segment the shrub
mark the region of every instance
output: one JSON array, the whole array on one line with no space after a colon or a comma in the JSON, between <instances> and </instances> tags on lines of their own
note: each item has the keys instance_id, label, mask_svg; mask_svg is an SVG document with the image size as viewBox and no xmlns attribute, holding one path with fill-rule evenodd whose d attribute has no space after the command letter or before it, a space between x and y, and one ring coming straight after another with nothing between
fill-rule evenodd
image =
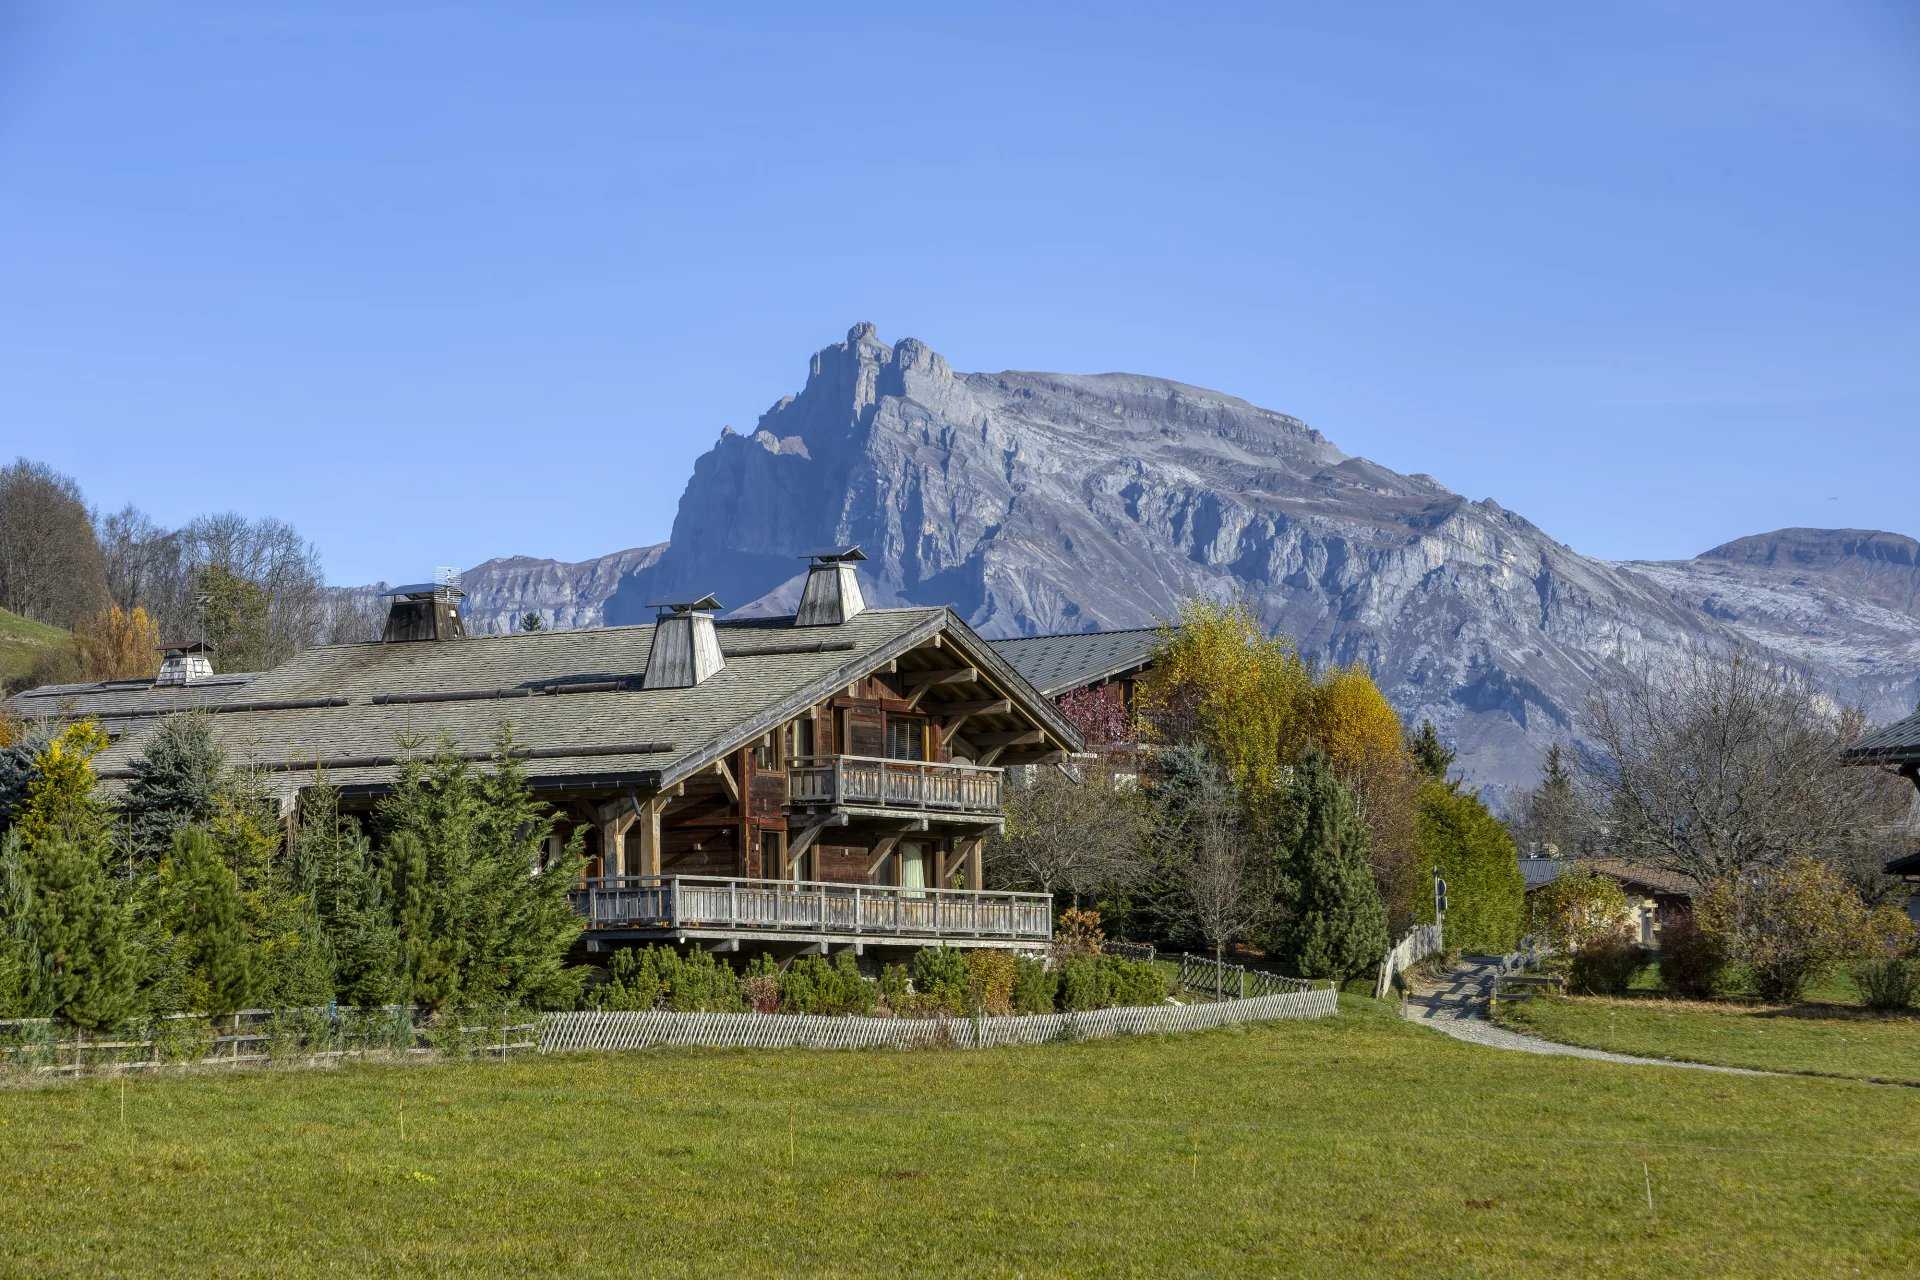
<instances>
[{"instance_id":1,"label":"shrub","mask_svg":"<svg viewBox=\"0 0 1920 1280\"><path fill-rule=\"evenodd\" d=\"M1110 982L1114 1005L1139 1006L1158 1005L1165 1000L1170 989L1165 972L1149 961L1129 960L1113 957L1103 957L1112 975Z\"/></svg>"},{"instance_id":2,"label":"shrub","mask_svg":"<svg viewBox=\"0 0 1920 1280\"><path fill-rule=\"evenodd\" d=\"M1012 995L1017 975L1017 967L1013 956L1005 951L982 948L967 952L965 958L968 974L969 1011L995 1016L1012 1013Z\"/></svg>"},{"instance_id":3,"label":"shrub","mask_svg":"<svg viewBox=\"0 0 1920 1280\"><path fill-rule=\"evenodd\" d=\"M899 964L888 964L883 968L878 980L878 995L880 1003L893 1012L900 1013L911 992L911 983L906 967Z\"/></svg>"},{"instance_id":4,"label":"shrub","mask_svg":"<svg viewBox=\"0 0 1920 1280\"><path fill-rule=\"evenodd\" d=\"M969 1012L969 973L966 960L959 951L943 947L921 949L913 958L911 971L914 988L919 995L929 998L938 1010L957 1015Z\"/></svg>"},{"instance_id":5,"label":"shrub","mask_svg":"<svg viewBox=\"0 0 1920 1280\"><path fill-rule=\"evenodd\" d=\"M609 979L594 992L593 1007L613 1011L637 1011L661 1008L679 1011L741 1012L747 1005L741 980L730 967L705 951L684 955L671 948L656 945L617 951L609 965Z\"/></svg>"},{"instance_id":6,"label":"shrub","mask_svg":"<svg viewBox=\"0 0 1920 1280\"><path fill-rule=\"evenodd\" d=\"M1629 988L1635 976L1648 962L1648 952L1626 935L1614 934L1592 940L1571 957L1569 987L1580 994L1615 995L1623 993Z\"/></svg>"},{"instance_id":7,"label":"shrub","mask_svg":"<svg viewBox=\"0 0 1920 1280\"><path fill-rule=\"evenodd\" d=\"M860 974L853 955L843 952L831 964L819 956L803 956L793 961L780 977L780 1008L783 1012L826 1015L864 1014L872 1011L874 1000L874 987Z\"/></svg>"},{"instance_id":8,"label":"shrub","mask_svg":"<svg viewBox=\"0 0 1920 1280\"><path fill-rule=\"evenodd\" d=\"M1101 952L1105 939L1099 911L1070 908L1061 914L1055 930L1054 942L1055 954L1062 957L1077 955L1095 955Z\"/></svg>"},{"instance_id":9,"label":"shrub","mask_svg":"<svg viewBox=\"0 0 1920 1280\"><path fill-rule=\"evenodd\" d=\"M1014 1012L1025 1014L1049 1013L1053 1011L1060 983L1060 975L1039 959L1028 956L1019 956L1015 962L1016 970L1011 996Z\"/></svg>"},{"instance_id":10,"label":"shrub","mask_svg":"<svg viewBox=\"0 0 1920 1280\"><path fill-rule=\"evenodd\" d=\"M1589 868L1572 868L1527 896L1528 926L1532 933L1566 952L1576 952L1592 940L1618 932L1629 918L1630 906L1620 882Z\"/></svg>"},{"instance_id":11,"label":"shrub","mask_svg":"<svg viewBox=\"0 0 1920 1280\"><path fill-rule=\"evenodd\" d=\"M1168 993L1167 981L1162 971L1150 962L1127 960L1111 956L1079 956L1068 959L1060 968L1060 1008L1071 1011L1086 1011L1123 1005L1149 1005L1161 1003Z\"/></svg>"},{"instance_id":12,"label":"shrub","mask_svg":"<svg viewBox=\"0 0 1920 1280\"><path fill-rule=\"evenodd\" d=\"M1701 928L1692 914L1688 913L1669 923L1660 933L1659 971L1663 985L1671 993L1698 999L1710 998L1720 990L1728 959L1721 942Z\"/></svg>"},{"instance_id":13,"label":"shrub","mask_svg":"<svg viewBox=\"0 0 1920 1280\"><path fill-rule=\"evenodd\" d=\"M1831 868L1811 858L1798 857L1781 866L1748 870L1713 884L1698 902L1699 925L1751 971L1754 984L1762 998L1782 1002L1797 1001L1810 979L1843 960L1858 957L1871 940L1869 913L1853 888Z\"/></svg>"},{"instance_id":14,"label":"shrub","mask_svg":"<svg viewBox=\"0 0 1920 1280\"><path fill-rule=\"evenodd\" d=\"M1866 1007L1881 1011L1901 1010L1911 1006L1920 983L1920 972L1916 972L1915 960L1902 957L1869 959L1857 965L1852 973Z\"/></svg>"},{"instance_id":15,"label":"shrub","mask_svg":"<svg viewBox=\"0 0 1920 1280\"><path fill-rule=\"evenodd\" d=\"M1402 874L1413 879L1404 890L1415 905L1416 922L1431 922L1434 910L1431 871L1437 866L1449 887L1449 905L1445 928L1447 945L1469 951L1498 954L1511 950L1521 936L1525 904L1524 885L1513 841L1506 829L1475 795L1456 791L1443 782L1428 782L1419 789L1415 825L1419 857L1407 860Z\"/></svg>"}]
</instances>

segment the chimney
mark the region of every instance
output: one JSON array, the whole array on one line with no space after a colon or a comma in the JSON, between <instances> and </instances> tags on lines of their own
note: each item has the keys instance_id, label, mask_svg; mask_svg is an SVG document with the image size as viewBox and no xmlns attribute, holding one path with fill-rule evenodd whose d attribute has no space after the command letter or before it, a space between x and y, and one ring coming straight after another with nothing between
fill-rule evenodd
<instances>
[{"instance_id":1,"label":"chimney","mask_svg":"<svg viewBox=\"0 0 1920 1280\"><path fill-rule=\"evenodd\" d=\"M436 582L405 585L388 591L383 597L391 601L382 639L384 643L464 639L464 627L458 604L465 594L457 584L458 570L442 569Z\"/></svg>"},{"instance_id":2,"label":"chimney","mask_svg":"<svg viewBox=\"0 0 1920 1280\"><path fill-rule=\"evenodd\" d=\"M855 563L866 560L858 545L813 552L808 556L809 566L802 598L795 617L795 627L835 625L845 622L865 610L865 605L854 567Z\"/></svg>"},{"instance_id":3,"label":"chimney","mask_svg":"<svg viewBox=\"0 0 1920 1280\"><path fill-rule=\"evenodd\" d=\"M712 595L694 601L652 605L659 610L643 684L646 689L683 688L699 685L724 667L724 659L719 648L713 614L723 607Z\"/></svg>"},{"instance_id":4,"label":"chimney","mask_svg":"<svg viewBox=\"0 0 1920 1280\"><path fill-rule=\"evenodd\" d=\"M164 656L153 683L154 687L176 687L185 686L214 675L214 670L209 655L214 651L212 645L202 640L163 645L159 647Z\"/></svg>"}]
</instances>

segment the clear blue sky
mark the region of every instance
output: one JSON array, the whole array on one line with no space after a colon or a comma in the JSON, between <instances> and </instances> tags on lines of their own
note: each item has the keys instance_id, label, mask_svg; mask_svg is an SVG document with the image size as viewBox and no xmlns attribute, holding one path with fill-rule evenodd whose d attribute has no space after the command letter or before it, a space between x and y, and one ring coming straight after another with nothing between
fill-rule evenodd
<instances>
[{"instance_id":1,"label":"clear blue sky","mask_svg":"<svg viewBox=\"0 0 1920 1280\"><path fill-rule=\"evenodd\" d=\"M0 453L37 456L74 475L97 504L136 502L169 523L224 507L287 517L318 543L334 581L399 580L509 552L580 558L664 537L694 457L803 381L806 357L860 320L926 340L961 369L1129 370L1212 386L1306 418L1345 449L1504 503L1584 552L1616 557L1690 555L1729 537L1797 523L1920 530L1920 5L1881 2L1222 6L899 6L653 7L627 3L214 5L0 0Z\"/></svg>"}]
</instances>

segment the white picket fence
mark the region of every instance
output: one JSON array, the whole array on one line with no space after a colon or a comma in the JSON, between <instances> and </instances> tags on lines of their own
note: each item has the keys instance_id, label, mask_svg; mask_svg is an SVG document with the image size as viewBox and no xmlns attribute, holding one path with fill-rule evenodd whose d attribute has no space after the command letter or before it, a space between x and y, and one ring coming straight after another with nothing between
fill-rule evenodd
<instances>
[{"instance_id":1,"label":"white picket fence","mask_svg":"<svg viewBox=\"0 0 1920 1280\"><path fill-rule=\"evenodd\" d=\"M541 1053L635 1049L656 1046L847 1049L986 1048L1201 1030L1248 1022L1326 1017L1338 1013L1338 996L1332 985L1301 982L1296 990L1244 999L1195 1004L1113 1008L1087 1012L971 1018L888 1018L746 1013L626 1012L591 1011L549 1014L543 1023L539 1046Z\"/></svg>"},{"instance_id":2,"label":"white picket fence","mask_svg":"<svg viewBox=\"0 0 1920 1280\"><path fill-rule=\"evenodd\" d=\"M1390 949L1380 963L1375 996L1379 999L1386 999L1391 993L1394 977L1421 961L1443 950L1442 926L1436 923L1414 925L1403 938Z\"/></svg>"}]
</instances>

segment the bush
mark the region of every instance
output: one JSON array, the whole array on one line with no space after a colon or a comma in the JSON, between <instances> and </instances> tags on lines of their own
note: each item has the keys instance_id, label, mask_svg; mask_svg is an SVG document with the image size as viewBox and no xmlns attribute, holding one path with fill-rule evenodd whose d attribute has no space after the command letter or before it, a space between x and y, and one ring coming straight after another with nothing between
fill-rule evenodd
<instances>
[{"instance_id":1,"label":"bush","mask_svg":"<svg viewBox=\"0 0 1920 1280\"><path fill-rule=\"evenodd\" d=\"M1895 1011L1910 1007L1920 984L1920 974L1913 959L1901 957L1868 960L1857 965L1852 973L1866 1007L1881 1011Z\"/></svg>"},{"instance_id":2,"label":"bush","mask_svg":"<svg viewBox=\"0 0 1920 1280\"><path fill-rule=\"evenodd\" d=\"M1060 975L1047 967L1043 961L1029 956L1020 956L1015 960L1016 971L1011 996L1013 1011L1023 1014L1041 1014L1053 1012L1060 983Z\"/></svg>"},{"instance_id":3,"label":"bush","mask_svg":"<svg viewBox=\"0 0 1920 1280\"><path fill-rule=\"evenodd\" d=\"M874 987L858 971L857 963L851 953L843 952L830 964L821 956L804 956L794 960L781 977L780 1008L783 1012L840 1016L871 1013L875 999Z\"/></svg>"},{"instance_id":4,"label":"bush","mask_svg":"<svg viewBox=\"0 0 1920 1280\"><path fill-rule=\"evenodd\" d=\"M1757 992L1765 999L1784 1003L1798 1000L1808 982L1840 961L1859 957L1873 940L1869 913L1853 888L1831 868L1813 859L1800 856L1781 866L1748 870L1712 885L1697 904L1700 926L1749 969Z\"/></svg>"},{"instance_id":5,"label":"bush","mask_svg":"<svg viewBox=\"0 0 1920 1280\"><path fill-rule=\"evenodd\" d=\"M959 951L943 947L921 949L915 955L910 968L915 991L929 1002L936 1011L959 1015L970 1012L969 975L966 959Z\"/></svg>"},{"instance_id":6,"label":"bush","mask_svg":"<svg viewBox=\"0 0 1920 1280\"><path fill-rule=\"evenodd\" d=\"M1096 910L1070 908L1060 914L1056 927L1054 941L1055 955L1062 957L1077 955L1095 955L1101 952L1105 939L1100 913Z\"/></svg>"},{"instance_id":7,"label":"bush","mask_svg":"<svg viewBox=\"0 0 1920 1280\"><path fill-rule=\"evenodd\" d=\"M1078 956L1068 959L1060 968L1060 1008L1077 1012L1126 1005L1155 1005L1165 1000L1168 989L1164 972L1150 962L1127 960L1111 956Z\"/></svg>"},{"instance_id":8,"label":"bush","mask_svg":"<svg viewBox=\"0 0 1920 1280\"><path fill-rule=\"evenodd\" d=\"M1406 860L1402 875L1412 879L1402 890L1416 906L1416 922L1432 922L1434 910L1431 871L1437 866L1448 885L1449 908L1445 926L1447 945L1472 952L1498 954L1510 951L1522 936L1525 907L1524 884L1512 838L1475 795L1456 791L1443 782L1428 782L1419 789L1415 825L1419 857Z\"/></svg>"},{"instance_id":9,"label":"bush","mask_svg":"<svg viewBox=\"0 0 1920 1280\"><path fill-rule=\"evenodd\" d=\"M741 979L730 967L705 951L684 955L672 948L653 945L616 952L609 965L608 980L592 993L591 1002L594 1008L612 1011L674 1010L736 1012L748 1007Z\"/></svg>"},{"instance_id":10,"label":"bush","mask_svg":"<svg viewBox=\"0 0 1920 1280\"><path fill-rule=\"evenodd\" d=\"M1528 926L1533 934L1561 950L1574 953L1592 940L1618 932L1629 919L1631 909L1620 882L1589 868L1576 867L1568 870L1527 896Z\"/></svg>"},{"instance_id":11,"label":"bush","mask_svg":"<svg viewBox=\"0 0 1920 1280\"><path fill-rule=\"evenodd\" d=\"M1647 950L1625 935L1616 934L1594 939L1570 957L1569 988L1577 993L1596 995L1616 995L1624 993L1630 986L1635 976L1648 962Z\"/></svg>"},{"instance_id":12,"label":"bush","mask_svg":"<svg viewBox=\"0 0 1920 1280\"><path fill-rule=\"evenodd\" d=\"M878 981L878 995L881 1004L897 1014L901 1012L911 992L911 982L906 967L899 964L889 964L883 968Z\"/></svg>"},{"instance_id":13,"label":"bush","mask_svg":"<svg viewBox=\"0 0 1920 1280\"><path fill-rule=\"evenodd\" d=\"M1701 928L1690 912L1668 924L1660 933L1659 971L1663 986L1671 993L1697 999L1712 998L1721 988L1728 958L1720 942Z\"/></svg>"},{"instance_id":14,"label":"bush","mask_svg":"<svg viewBox=\"0 0 1920 1280\"><path fill-rule=\"evenodd\" d=\"M1012 1013L1012 993L1018 975L1014 957L1008 952L983 948L967 952L965 958L968 974L969 1011L994 1016L1006 1015Z\"/></svg>"}]
</instances>

